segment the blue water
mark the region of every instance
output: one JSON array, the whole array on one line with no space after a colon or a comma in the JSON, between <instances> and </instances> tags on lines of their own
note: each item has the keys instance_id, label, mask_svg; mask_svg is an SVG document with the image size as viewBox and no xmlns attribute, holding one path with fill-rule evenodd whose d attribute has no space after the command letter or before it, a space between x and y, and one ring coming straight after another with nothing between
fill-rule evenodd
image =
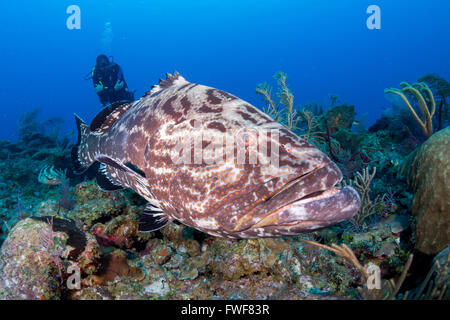
<instances>
[{"instance_id":1,"label":"blue water","mask_svg":"<svg viewBox=\"0 0 450 320\"><path fill-rule=\"evenodd\" d=\"M389 103L382 91L387 87L397 87L401 81L415 81L424 73L437 73L448 80L450 76L450 18L450 1L446 0L340 0L202 0L66 1L5 0L0 2L0 139L15 140L18 120L23 112L40 107L42 119L59 116L65 120L67 130L74 130L73 112L89 122L101 108L91 82L83 79L93 66L97 55L104 52L112 56L122 67L130 89L136 89L138 98L167 72L178 70L187 80L219 88L261 107L263 102L255 93L256 84L271 80L274 73L281 70L288 74L288 80L298 106L313 101L329 104L328 94L336 94L344 101L355 105L358 116L368 113L367 123L373 123ZM81 30L69 30L66 25L67 7L74 4L81 8ZM377 4L381 9L381 30L369 30L366 25L368 5ZM109 21L113 35L105 33L105 25Z\"/></svg>"}]
</instances>

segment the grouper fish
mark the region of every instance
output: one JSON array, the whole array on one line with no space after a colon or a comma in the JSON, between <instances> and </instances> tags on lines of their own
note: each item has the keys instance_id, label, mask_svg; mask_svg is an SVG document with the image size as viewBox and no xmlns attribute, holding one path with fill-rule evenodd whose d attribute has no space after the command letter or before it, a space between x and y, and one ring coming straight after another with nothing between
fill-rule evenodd
<instances>
[{"instance_id":1,"label":"grouper fish","mask_svg":"<svg viewBox=\"0 0 450 320\"><path fill-rule=\"evenodd\" d=\"M351 218L356 214L360 206L360 197L352 187L337 188L343 176L338 167L322 152L252 105L229 93L209 87L188 82L176 72L168 75L137 101L116 103L104 108L88 125L75 115L79 132L78 141L71 153L77 173L81 173L95 163L101 163L95 180L102 191L114 191L129 187L149 202L140 217L139 231L156 231L174 220L214 236L232 239L270 237L296 235L320 229Z\"/></svg>"}]
</instances>

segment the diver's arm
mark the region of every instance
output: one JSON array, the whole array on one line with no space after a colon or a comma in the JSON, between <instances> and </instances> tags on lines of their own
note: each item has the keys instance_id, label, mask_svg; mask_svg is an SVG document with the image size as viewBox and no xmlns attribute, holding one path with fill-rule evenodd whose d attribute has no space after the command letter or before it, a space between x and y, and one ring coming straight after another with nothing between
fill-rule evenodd
<instances>
[{"instance_id":1,"label":"diver's arm","mask_svg":"<svg viewBox=\"0 0 450 320\"><path fill-rule=\"evenodd\" d=\"M99 80L98 73L96 69L95 67L92 73L92 78L94 88L95 87L99 84Z\"/></svg>"},{"instance_id":2,"label":"diver's arm","mask_svg":"<svg viewBox=\"0 0 450 320\"><path fill-rule=\"evenodd\" d=\"M93 78L92 76L94 88L97 94L98 94L104 90L104 88L102 82L100 81L98 76L96 72L94 70Z\"/></svg>"},{"instance_id":3,"label":"diver's arm","mask_svg":"<svg viewBox=\"0 0 450 320\"><path fill-rule=\"evenodd\" d=\"M123 76L122 68L118 65L117 64L118 70L117 75L117 79L118 83L120 81L124 81L124 74Z\"/></svg>"},{"instance_id":4,"label":"diver's arm","mask_svg":"<svg viewBox=\"0 0 450 320\"><path fill-rule=\"evenodd\" d=\"M114 90L117 91L121 90L124 86L125 82L123 73L121 68L118 64L117 67L117 81L114 87Z\"/></svg>"}]
</instances>

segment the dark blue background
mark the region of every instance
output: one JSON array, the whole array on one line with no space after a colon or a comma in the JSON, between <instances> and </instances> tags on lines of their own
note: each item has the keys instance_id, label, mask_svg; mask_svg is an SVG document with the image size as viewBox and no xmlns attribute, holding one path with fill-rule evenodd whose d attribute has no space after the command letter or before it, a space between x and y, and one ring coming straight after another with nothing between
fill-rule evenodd
<instances>
[{"instance_id":1,"label":"dark blue background","mask_svg":"<svg viewBox=\"0 0 450 320\"><path fill-rule=\"evenodd\" d=\"M384 87L397 87L401 81L414 81L425 73L437 73L449 80L450 34L450 0L369 0L226 0L171 0L37 1L12 0L0 2L0 139L15 139L18 117L25 111L40 107L43 119L58 116L65 119L67 131L74 129L73 112L89 122L101 108L90 81L82 80L94 65L96 56L104 50L101 40L106 22L110 22L114 33L111 54L122 67L131 90L136 89L138 98L167 72L178 70L187 80L219 88L232 93L261 108L262 102L255 92L256 84L271 80L273 73L282 70L288 74L288 80L298 105L313 101L329 103L328 93L339 95L342 100L355 105L359 116L368 111L367 122L372 123L389 104L383 93ZM382 12L382 29L370 31L366 26L366 8L372 4L380 5ZM66 8L73 3L79 5L82 12L81 30L67 30L66 25Z\"/></svg>"}]
</instances>

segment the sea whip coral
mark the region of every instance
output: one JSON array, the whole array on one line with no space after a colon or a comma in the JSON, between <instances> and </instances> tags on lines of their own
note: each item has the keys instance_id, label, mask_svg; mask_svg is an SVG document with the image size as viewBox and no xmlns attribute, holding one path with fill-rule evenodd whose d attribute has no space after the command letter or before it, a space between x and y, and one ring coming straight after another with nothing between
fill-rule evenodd
<instances>
[{"instance_id":1,"label":"sea whip coral","mask_svg":"<svg viewBox=\"0 0 450 320\"><path fill-rule=\"evenodd\" d=\"M427 84L423 83L415 83L412 85L406 82L400 83L401 89L397 89L393 88L384 90L388 94L390 93L395 94L401 97L412 114L421 127L425 135L429 138L433 133L432 118L435 112L435 102L433 94ZM405 95L405 93L410 93L418 100L421 112L425 120L420 119L408 99Z\"/></svg>"}]
</instances>

